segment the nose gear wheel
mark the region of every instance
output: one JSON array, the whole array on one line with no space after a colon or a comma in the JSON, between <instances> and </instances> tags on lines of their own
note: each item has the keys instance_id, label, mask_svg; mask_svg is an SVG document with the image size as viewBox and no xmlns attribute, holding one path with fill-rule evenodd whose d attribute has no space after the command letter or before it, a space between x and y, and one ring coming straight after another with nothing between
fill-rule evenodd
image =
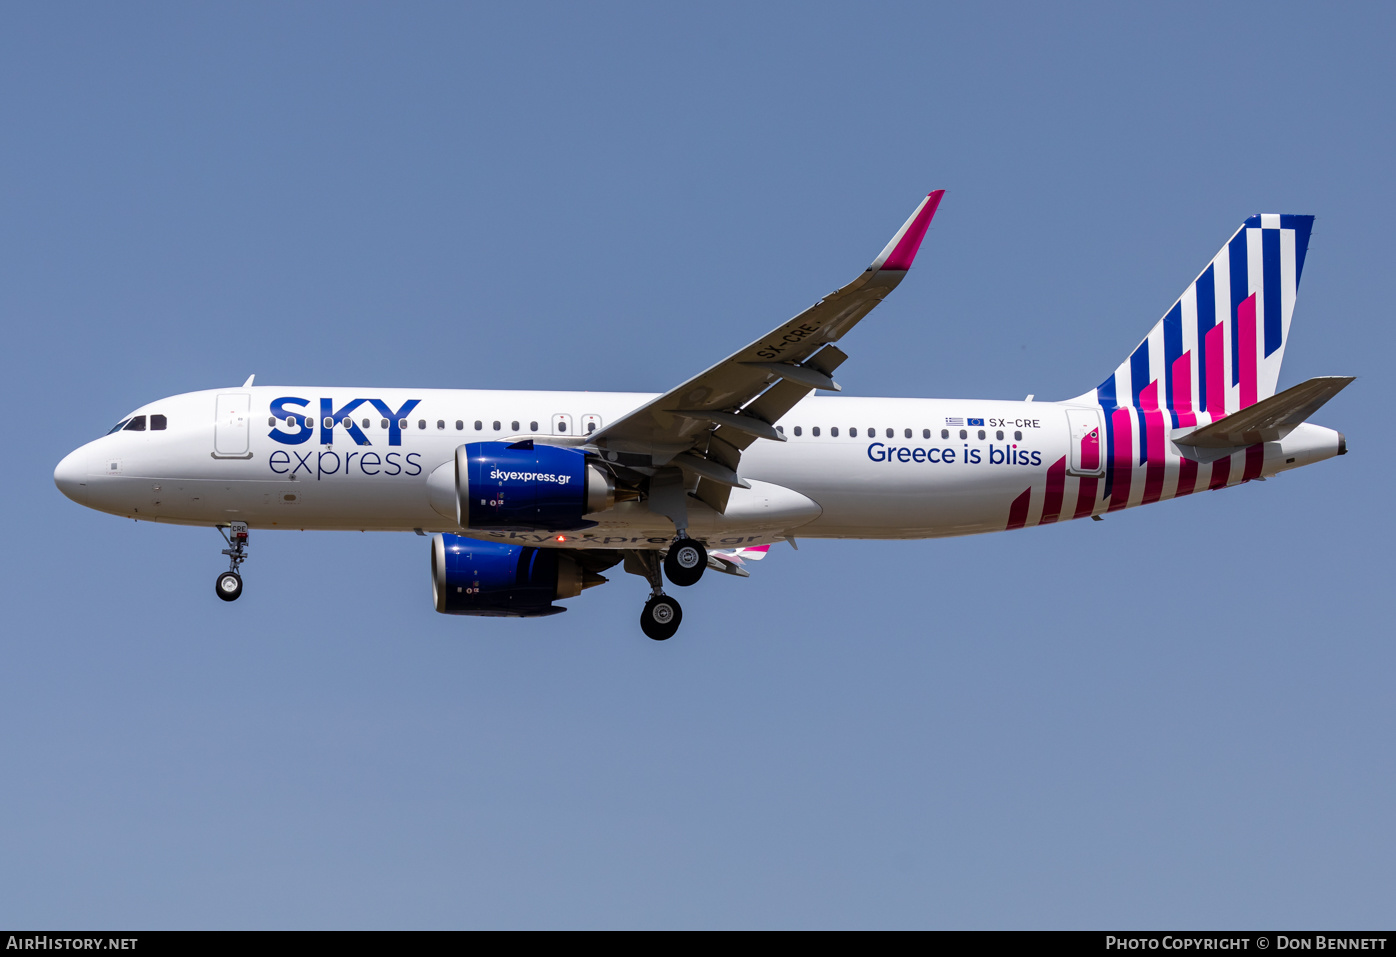
<instances>
[{"instance_id":1,"label":"nose gear wheel","mask_svg":"<svg viewBox=\"0 0 1396 957\"><path fill-rule=\"evenodd\" d=\"M242 579L236 572L228 571L219 575L216 582L216 593L220 599L230 602L236 600L241 594L243 587Z\"/></svg>"}]
</instances>

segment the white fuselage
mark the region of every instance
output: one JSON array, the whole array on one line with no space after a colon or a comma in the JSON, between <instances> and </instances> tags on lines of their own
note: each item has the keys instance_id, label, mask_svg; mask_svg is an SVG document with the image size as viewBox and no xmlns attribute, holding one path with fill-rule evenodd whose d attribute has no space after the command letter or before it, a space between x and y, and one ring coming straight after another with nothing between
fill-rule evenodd
<instances>
[{"instance_id":1,"label":"white fuselage","mask_svg":"<svg viewBox=\"0 0 1396 957\"><path fill-rule=\"evenodd\" d=\"M192 392L151 403L131 415L164 416L164 430L116 431L74 450L58 467L54 478L66 495L91 508L143 520L203 526L243 522L253 528L446 531L530 544L614 548L663 548L674 538L674 524L636 500L590 516L598 525L559 537L549 532L488 532L460 528L449 503L455 452L461 444L531 436L584 435L618 419L654 397L635 393L259 387ZM722 515L690 497L689 516L693 535L722 546L760 544L783 536L884 539L920 538L980 533L1093 514L1114 506L1095 496L1096 483L1072 468L1067 408L1090 408L1078 403L809 396L778 423L788 441L757 440L742 456L740 472L753 488L735 490ZM1244 472L1241 459L1223 484L1269 475L1339 453L1340 436L1336 431L1305 424L1281 441L1266 443L1259 471ZM1178 450L1170 444L1167 460L1146 482L1141 464L1126 504L1139 504L1207 488L1207 478L1181 468ZM1049 475L1050 467L1066 459L1066 474ZM1091 480L1089 501L1079 492Z\"/></svg>"}]
</instances>

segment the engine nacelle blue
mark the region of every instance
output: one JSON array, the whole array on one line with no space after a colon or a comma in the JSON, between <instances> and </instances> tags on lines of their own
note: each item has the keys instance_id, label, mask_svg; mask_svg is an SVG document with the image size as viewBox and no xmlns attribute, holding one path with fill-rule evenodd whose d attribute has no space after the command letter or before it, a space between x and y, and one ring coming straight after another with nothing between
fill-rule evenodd
<instances>
[{"instance_id":1,"label":"engine nacelle blue","mask_svg":"<svg viewBox=\"0 0 1396 957\"><path fill-rule=\"evenodd\" d=\"M598 524L581 516L606 509L614 505L614 484L600 467L587 461L586 454L576 449L539 445L527 440L518 443L484 442L465 444L456 450L457 521L462 527L486 530L537 530L564 531L590 527Z\"/></svg>"},{"instance_id":2,"label":"engine nacelle blue","mask_svg":"<svg viewBox=\"0 0 1396 957\"><path fill-rule=\"evenodd\" d=\"M573 557L557 550L475 540L451 534L436 534L432 540L432 570L434 601L438 613L500 617L539 617L559 613L567 609L551 604L554 599L576 596L582 590L584 573ZM605 579L589 576L597 583Z\"/></svg>"}]
</instances>

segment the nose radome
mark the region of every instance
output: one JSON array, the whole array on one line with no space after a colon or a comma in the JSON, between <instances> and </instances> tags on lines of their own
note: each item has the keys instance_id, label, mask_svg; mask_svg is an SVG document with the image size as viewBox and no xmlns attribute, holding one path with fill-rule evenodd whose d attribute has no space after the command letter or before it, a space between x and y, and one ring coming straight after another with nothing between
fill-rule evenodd
<instances>
[{"instance_id":1,"label":"nose radome","mask_svg":"<svg viewBox=\"0 0 1396 957\"><path fill-rule=\"evenodd\" d=\"M80 503L87 479L85 461L89 454L83 449L78 449L65 456L56 467L54 473L54 481L56 486L64 495Z\"/></svg>"}]
</instances>

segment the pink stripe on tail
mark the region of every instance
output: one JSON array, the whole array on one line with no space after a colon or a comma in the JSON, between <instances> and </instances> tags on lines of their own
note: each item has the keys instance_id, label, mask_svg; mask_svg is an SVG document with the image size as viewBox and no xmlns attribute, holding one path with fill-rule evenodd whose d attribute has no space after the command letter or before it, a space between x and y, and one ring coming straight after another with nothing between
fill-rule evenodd
<instances>
[{"instance_id":1,"label":"pink stripe on tail","mask_svg":"<svg viewBox=\"0 0 1396 957\"><path fill-rule=\"evenodd\" d=\"M1205 349L1206 363L1205 378L1207 393L1206 410L1214 421L1226 415L1224 363L1224 345L1225 323L1219 323L1205 334Z\"/></svg>"},{"instance_id":2,"label":"pink stripe on tail","mask_svg":"<svg viewBox=\"0 0 1396 957\"><path fill-rule=\"evenodd\" d=\"M1239 409L1244 409L1256 403L1258 390L1257 367L1258 330L1257 325L1256 294L1253 294L1237 306L1238 326L1238 340L1236 347L1239 353L1240 397Z\"/></svg>"},{"instance_id":3,"label":"pink stripe on tail","mask_svg":"<svg viewBox=\"0 0 1396 957\"><path fill-rule=\"evenodd\" d=\"M1224 487L1228 484L1231 470L1231 458L1227 456L1216 460L1212 464L1212 473L1208 488L1212 490Z\"/></svg>"},{"instance_id":4,"label":"pink stripe on tail","mask_svg":"<svg viewBox=\"0 0 1396 957\"><path fill-rule=\"evenodd\" d=\"M1012 530L1021 528L1025 526L1030 503L1031 488L1027 488L1011 504L1006 530Z\"/></svg>"},{"instance_id":5,"label":"pink stripe on tail","mask_svg":"<svg viewBox=\"0 0 1396 957\"><path fill-rule=\"evenodd\" d=\"M1039 524L1047 524L1054 523L1058 520L1063 502L1065 483L1066 458L1062 457L1049 467L1047 474L1043 513Z\"/></svg>"},{"instance_id":6,"label":"pink stripe on tail","mask_svg":"<svg viewBox=\"0 0 1396 957\"><path fill-rule=\"evenodd\" d=\"M1081 469L1085 471L1093 471L1100 468L1100 431L1098 426L1082 437L1080 449Z\"/></svg>"},{"instance_id":7,"label":"pink stripe on tail","mask_svg":"<svg viewBox=\"0 0 1396 957\"><path fill-rule=\"evenodd\" d=\"M1264 459L1264 444L1255 444L1246 449L1245 469L1243 475L1243 480L1248 481L1260 477L1263 469Z\"/></svg>"},{"instance_id":8,"label":"pink stripe on tail","mask_svg":"<svg viewBox=\"0 0 1396 957\"><path fill-rule=\"evenodd\" d=\"M1195 491L1198 472L1198 462L1183 457L1180 462L1177 488L1175 492L1175 497L1190 494Z\"/></svg>"},{"instance_id":9,"label":"pink stripe on tail","mask_svg":"<svg viewBox=\"0 0 1396 957\"><path fill-rule=\"evenodd\" d=\"M1190 426L1196 424L1196 416L1193 410L1191 352L1185 352L1182 356L1175 360L1172 368L1173 394L1173 408L1177 415L1179 426Z\"/></svg>"},{"instance_id":10,"label":"pink stripe on tail","mask_svg":"<svg viewBox=\"0 0 1396 957\"><path fill-rule=\"evenodd\" d=\"M1159 501L1162 493L1165 471L1165 453L1164 449L1165 427L1164 416L1158 405L1159 380L1154 380L1140 393L1140 400L1144 430L1141 439L1147 462L1144 494L1141 504L1147 504Z\"/></svg>"},{"instance_id":11,"label":"pink stripe on tail","mask_svg":"<svg viewBox=\"0 0 1396 957\"><path fill-rule=\"evenodd\" d=\"M1132 409L1115 409L1112 415L1114 441L1114 460L1112 464L1112 486L1108 511L1115 511L1126 507L1130 495L1133 466L1132 419Z\"/></svg>"},{"instance_id":12,"label":"pink stripe on tail","mask_svg":"<svg viewBox=\"0 0 1396 957\"><path fill-rule=\"evenodd\" d=\"M1098 488L1098 479L1094 477L1080 478L1076 506L1072 518L1077 519L1091 515L1094 509Z\"/></svg>"}]
</instances>

